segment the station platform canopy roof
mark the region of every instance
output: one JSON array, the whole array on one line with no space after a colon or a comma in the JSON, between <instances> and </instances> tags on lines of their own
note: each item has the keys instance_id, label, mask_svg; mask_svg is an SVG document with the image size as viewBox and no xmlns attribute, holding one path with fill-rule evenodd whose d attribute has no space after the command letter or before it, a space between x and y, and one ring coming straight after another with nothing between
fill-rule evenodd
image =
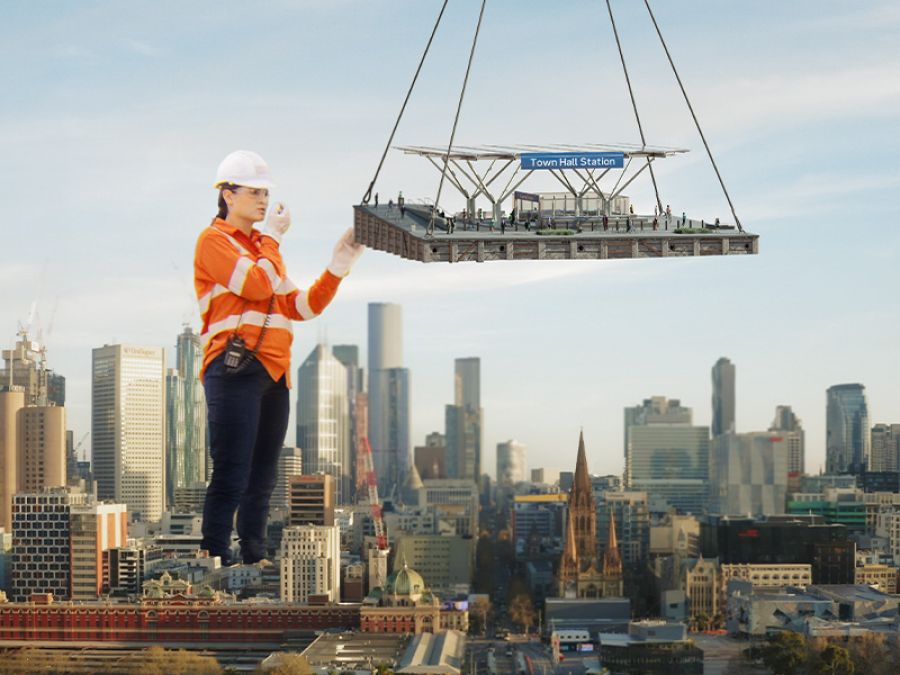
<instances>
[{"instance_id":1,"label":"station platform canopy roof","mask_svg":"<svg viewBox=\"0 0 900 675\"><path fill-rule=\"evenodd\" d=\"M625 157L660 158L686 153L688 149L662 146L653 146L625 143L584 143L580 144L555 144L533 145L525 144L503 145L494 145L490 144L474 146L454 145L448 156L452 159L466 161L489 160L517 160L524 154L539 153L568 153L613 152L623 153ZM416 145L402 145L394 148L407 154L442 158L447 156L447 147Z\"/></svg>"}]
</instances>

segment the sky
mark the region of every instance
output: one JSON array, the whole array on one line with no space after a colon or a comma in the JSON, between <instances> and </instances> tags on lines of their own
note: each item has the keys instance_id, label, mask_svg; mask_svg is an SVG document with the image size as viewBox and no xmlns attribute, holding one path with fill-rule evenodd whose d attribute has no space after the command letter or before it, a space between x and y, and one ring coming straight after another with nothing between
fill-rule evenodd
<instances>
[{"instance_id":1,"label":"sky","mask_svg":"<svg viewBox=\"0 0 900 675\"><path fill-rule=\"evenodd\" d=\"M480 356L485 427L483 467L493 474L496 443L514 438L527 445L529 466L573 469L579 430L583 429L592 473L622 473L623 409L656 394L693 408L695 424L710 424L711 366L724 355L737 365L737 431L766 430L778 404L792 405L806 429L807 471L824 464L825 390L834 383L859 382L866 386L871 422L900 422L897 290L900 247L900 6L895 2L683 0L651 3L745 229L760 234L760 255L709 259L503 262L428 266L368 250L320 319L294 327L293 368L321 341L366 345L366 303L395 301L404 307L404 358L412 374L412 441L444 426L444 405L452 401L453 359ZM319 275L369 183L441 3L437 0L284 0L265 3L6 1L0 38L0 195L4 213L0 251L0 344L11 345L22 321L47 344L49 367L67 377L67 416L77 439L90 430L91 348L121 342L172 348L184 322L200 327L191 277L194 242L215 212L214 175L220 159L235 149L254 149L268 160L278 186L271 197L290 206L294 222L281 247L293 280L311 282ZM488 1L457 134L459 144L639 142L605 2ZM689 154L659 162L657 176L663 201L695 218L732 218L642 3L612 1L648 144L689 148ZM480 2L452 0L394 143L447 144ZM424 160L390 152L377 186L383 201L401 189L409 200L435 197L439 175ZM640 213L653 209L652 186L638 179L627 191ZM529 191L557 190L549 175L527 181ZM445 190L446 209L463 207Z\"/></svg>"}]
</instances>

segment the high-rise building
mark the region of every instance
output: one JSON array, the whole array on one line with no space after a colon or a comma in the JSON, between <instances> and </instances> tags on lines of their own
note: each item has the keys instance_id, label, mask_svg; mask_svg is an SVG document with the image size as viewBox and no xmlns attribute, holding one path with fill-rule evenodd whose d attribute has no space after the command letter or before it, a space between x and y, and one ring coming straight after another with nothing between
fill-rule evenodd
<instances>
[{"instance_id":1,"label":"high-rise building","mask_svg":"<svg viewBox=\"0 0 900 675\"><path fill-rule=\"evenodd\" d=\"M618 547L624 565L637 566L647 563L650 551L650 515L648 505L648 497L647 492L614 490L602 492L597 500L597 541L608 541L609 537L607 530L610 522L616 522Z\"/></svg>"},{"instance_id":2,"label":"high-rise building","mask_svg":"<svg viewBox=\"0 0 900 675\"><path fill-rule=\"evenodd\" d=\"M282 536L280 562L281 600L285 602L308 602L312 599L319 601L340 602L340 532L338 525L299 525L285 527Z\"/></svg>"},{"instance_id":3,"label":"high-rise building","mask_svg":"<svg viewBox=\"0 0 900 675\"><path fill-rule=\"evenodd\" d=\"M680 406L680 401L663 397L653 397L643 401L642 405L625 409L625 451L626 459L625 486L664 499L681 513L701 514L706 508L709 488L709 427L693 426L691 409Z\"/></svg>"},{"instance_id":4,"label":"high-rise building","mask_svg":"<svg viewBox=\"0 0 900 675\"><path fill-rule=\"evenodd\" d=\"M70 515L73 507L89 503L87 494L58 487L35 493L21 492L15 495L13 506L13 528L12 584L10 599L18 602L27 601L32 593L52 593L56 599L68 599L70 595L71 546L70 537Z\"/></svg>"},{"instance_id":5,"label":"high-rise building","mask_svg":"<svg viewBox=\"0 0 900 675\"><path fill-rule=\"evenodd\" d=\"M790 448L782 432L752 432L739 434L728 433L714 438L712 442L710 479L711 493L710 511L717 514L753 516L785 514L788 482L788 464Z\"/></svg>"},{"instance_id":6,"label":"high-rise building","mask_svg":"<svg viewBox=\"0 0 900 675\"><path fill-rule=\"evenodd\" d=\"M400 305L388 303L369 303L368 311L368 427L375 471L378 478L380 493L388 497L399 489L408 471L410 460L410 373L403 365L402 332L402 309Z\"/></svg>"},{"instance_id":7,"label":"high-rise building","mask_svg":"<svg viewBox=\"0 0 900 675\"><path fill-rule=\"evenodd\" d=\"M13 497L18 490L18 469L17 465L18 451L18 429L19 411L23 409L25 404L25 397L24 390L20 387L14 387L13 390L0 390L0 526L8 532L12 532L12 515Z\"/></svg>"},{"instance_id":8,"label":"high-rise building","mask_svg":"<svg viewBox=\"0 0 900 675\"><path fill-rule=\"evenodd\" d=\"M805 436L801 421L792 410L791 406L780 405L776 407L775 417L768 431L778 432L784 437L788 450L788 463L789 489L793 489L791 483L799 483L799 477L805 473Z\"/></svg>"},{"instance_id":9,"label":"high-rise building","mask_svg":"<svg viewBox=\"0 0 900 675\"><path fill-rule=\"evenodd\" d=\"M292 447L283 447L278 462L276 484L270 499L270 507L274 509L288 509L290 504L290 484L293 477L302 475L302 453L300 448Z\"/></svg>"},{"instance_id":10,"label":"high-rise building","mask_svg":"<svg viewBox=\"0 0 900 675\"><path fill-rule=\"evenodd\" d=\"M735 432L736 400L735 388L736 376L735 366L727 358L721 357L712 368L712 423L711 432L714 437L722 434Z\"/></svg>"},{"instance_id":11,"label":"high-rise building","mask_svg":"<svg viewBox=\"0 0 900 675\"><path fill-rule=\"evenodd\" d=\"M26 406L18 411L17 433L18 437L17 477L17 489L21 491L36 492L48 487L60 487L66 485L66 423L65 408L54 406Z\"/></svg>"},{"instance_id":12,"label":"high-rise building","mask_svg":"<svg viewBox=\"0 0 900 675\"><path fill-rule=\"evenodd\" d=\"M497 466L496 471L498 485L514 485L518 483L527 481L526 460L526 445L514 440L510 440L505 442L497 444Z\"/></svg>"},{"instance_id":13,"label":"high-rise building","mask_svg":"<svg viewBox=\"0 0 900 675\"><path fill-rule=\"evenodd\" d=\"M361 434L368 434L368 429L361 422L367 422L367 395L365 391L364 372L360 365L358 345L335 345L332 349L332 354L345 366L347 373L347 395L349 411L349 456L350 460L347 469L350 474L350 492L344 495L345 503L354 503L356 499L356 487L364 477L365 471L360 472L358 465L361 454Z\"/></svg>"},{"instance_id":14,"label":"high-rise building","mask_svg":"<svg viewBox=\"0 0 900 675\"><path fill-rule=\"evenodd\" d=\"M109 588L109 549L125 546L127 537L127 510L125 504L110 504L91 502L83 505L72 505L70 512L70 542L71 560L70 564L71 600L97 600L105 586Z\"/></svg>"},{"instance_id":15,"label":"high-rise building","mask_svg":"<svg viewBox=\"0 0 900 675\"><path fill-rule=\"evenodd\" d=\"M335 505L334 486L334 479L332 475L325 474L294 476L290 478L289 491L289 510L288 525L334 525L335 521L334 509Z\"/></svg>"},{"instance_id":16,"label":"high-rise building","mask_svg":"<svg viewBox=\"0 0 900 675\"><path fill-rule=\"evenodd\" d=\"M876 424L871 431L871 453L868 471L873 472L895 472L900 471L900 424Z\"/></svg>"},{"instance_id":17,"label":"high-rise building","mask_svg":"<svg viewBox=\"0 0 900 675\"><path fill-rule=\"evenodd\" d=\"M447 478L446 467L446 437L437 431L426 436L425 445L414 447L414 462L420 477L424 480L442 479Z\"/></svg>"},{"instance_id":18,"label":"high-rise building","mask_svg":"<svg viewBox=\"0 0 900 675\"><path fill-rule=\"evenodd\" d=\"M418 491L418 505L422 507L428 507L436 509L441 518L453 524L458 535L477 538L479 530L478 526L479 506L479 494L477 485L473 481L452 479L422 481L423 485Z\"/></svg>"},{"instance_id":19,"label":"high-rise building","mask_svg":"<svg viewBox=\"0 0 900 675\"><path fill-rule=\"evenodd\" d=\"M176 346L176 368L167 370L166 383L166 494L168 504L173 504L176 489L205 485L208 471L207 411L204 390L199 376L203 355L200 339L189 326L185 326L184 331L178 336Z\"/></svg>"},{"instance_id":20,"label":"high-rise building","mask_svg":"<svg viewBox=\"0 0 900 675\"><path fill-rule=\"evenodd\" d=\"M826 395L827 399L826 414L826 469L828 473L843 473L858 474L864 472L868 466L870 451L869 419L864 385L854 383L837 385L828 388Z\"/></svg>"},{"instance_id":21,"label":"high-rise building","mask_svg":"<svg viewBox=\"0 0 900 675\"><path fill-rule=\"evenodd\" d=\"M297 444L302 450L304 471L308 474L324 473L334 477L336 504L344 504L353 491L350 452L350 428L347 369L331 352L325 345L319 344L311 352L298 369L297 384Z\"/></svg>"},{"instance_id":22,"label":"high-rise building","mask_svg":"<svg viewBox=\"0 0 900 675\"><path fill-rule=\"evenodd\" d=\"M125 345L109 345L93 350L92 394L92 443L93 471L99 499L126 504L132 518L149 522L160 520L165 502L165 361L163 348Z\"/></svg>"},{"instance_id":23,"label":"high-rise building","mask_svg":"<svg viewBox=\"0 0 900 675\"><path fill-rule=\"evenodd\" d=\"M476 357L455 359L454 388L454 403L445 407L447 455L447 471L450 478L464 479L480 481L483 431L483 412L480 402L480 359Z\"/></svg>"},{"instance_id":24,"label":"high-rise building","mask_svg":"<svg viewBox=\"0 0 900 675\"><path fill-rule=\"evenodd\" d=\"M4 367L0 372L0 385L8 389L19 387L24 392L25 406L46 406L50 405L63 406L65 402L65 378L46 368L45 361L46 350L44 346L37 342L29 339L27 331L22 330L19 334L20 338L13 348L2 352Z\"/></svg>"}]
</instances>

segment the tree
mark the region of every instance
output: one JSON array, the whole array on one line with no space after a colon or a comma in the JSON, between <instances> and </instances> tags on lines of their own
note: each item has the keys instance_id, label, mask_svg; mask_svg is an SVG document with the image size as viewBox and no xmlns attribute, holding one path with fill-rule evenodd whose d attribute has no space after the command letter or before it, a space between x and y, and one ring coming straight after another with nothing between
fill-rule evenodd
<instances>
[{"instance_id":1,"label":"tree","mask_svg":"<svg viewBox=\"0 0 900 675\"><path fill-rule=\"evenodd\" d=\"M801 669L807 662L807 655L806 642L802 636L793 632L788 631L779 633L768 639L768 644L762 648L762 662L777 675L798 675Z\"/></svg>"},{"instance_id":2,"label":"tree","mask_svg":"<svg viewBox=\"0 0 900 675\"><path fill-rule=\"evenodd\" d=\"M696 625L696 631L703 632L709 629L710 620L709 616L705 612L701 612L696 615L695 619Z\"/></svg>"},{"instance_id":3,"label":"tree","mask_svg":"<svg viewBox=\"0 0 900 675\"><path fill-rule=\"evenodd\" d=\"M222 670L215 658L194 653L184 650L166 650L160 647L151 647L150 649L129 655L123 661L128 673L133 673L137 675L192 675L196 673L202 675L220 675Z\"/></svg>"},{"instance_id":4,"label":"tree","mask_svg":"<svg viewBox=\"0 0 900 675\"><path fill-rule=\"evenodd\" d=\"M469 614L479 619L479 623L475 630L476 632L480 632L483 637L486 633L487 623L487 618L493 609L489 597L477 597L475 601L470 604L469 609Z\"/></svg>"},{"instance_id":5,"label":"tree","mask_svg":"<svg viewBox=\"0 0 900 675\"><path fill-rule=\"evenodd\" d=\"M273 658L274 664L274 668L268 668L264 671L259 668L257 672L269 675L311 675L315 672L311 667L305 657L298 653L284 652L280 652Z\"/></svg>"},{"instance_id":6,"label":"tree","mask_svg":"<svg viewBox=\"0 0 900 675\"><path fill-rule=\"evenodd\" d=\"M856 672L855 667L848 650L837 645L831 644L826 647L819 655L819 667L816 672L825 675L852 675Z\"/></svg>"},{"instance_id":7,"label":"tree","mask_svg":"<svg viewBox=\"0 0 900 675\"><path fill-rule=\"evenodd\" d=\"M30 648L25 648L14 652L6 652L0 662L0 675L32 675L54 673L65 673L70 663L65 656L49 651Z\"/></svg>"},{"instance_id":8,"label":"tree","mask_svg":"<svg viewBox=\"0 0 900 675\"><path fill-rule=\"evenodd\" d=\"M527 636L530 626L534 625L535 611L530 596L524 593L521 593L514 596L510 606L510 615L513 620L522 626Z\"/></svg>"},{"instance_id":9,"label":"tree","mask_svg":"<svg viewBox=\"0 0 900 675\"><path fill-rule=\"evenodd\" d=\"M857 673L864 673L868 675L893 675L897 672L898 654L891 653L897 649L889 645L884 634L867 633L849 642L847 646Z\"/></svg>"}]
</instances>

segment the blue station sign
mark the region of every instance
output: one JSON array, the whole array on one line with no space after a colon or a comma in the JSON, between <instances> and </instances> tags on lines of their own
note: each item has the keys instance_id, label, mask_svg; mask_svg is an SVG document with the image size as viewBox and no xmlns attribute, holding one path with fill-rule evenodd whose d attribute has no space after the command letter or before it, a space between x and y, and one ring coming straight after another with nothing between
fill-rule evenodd
<instances>
[{"instance_id":1,"label":"blue station sign","mask_svg":"<svg viewBox=\"0 0 900 675\"><path fill-rule=\"evenodd\" d=\"M520 157L520 168L524 170L589 169L605 169L624 168L624 153L620 152L562 152L558 153L523 153Z\"/></svg>"}]
</instances>

